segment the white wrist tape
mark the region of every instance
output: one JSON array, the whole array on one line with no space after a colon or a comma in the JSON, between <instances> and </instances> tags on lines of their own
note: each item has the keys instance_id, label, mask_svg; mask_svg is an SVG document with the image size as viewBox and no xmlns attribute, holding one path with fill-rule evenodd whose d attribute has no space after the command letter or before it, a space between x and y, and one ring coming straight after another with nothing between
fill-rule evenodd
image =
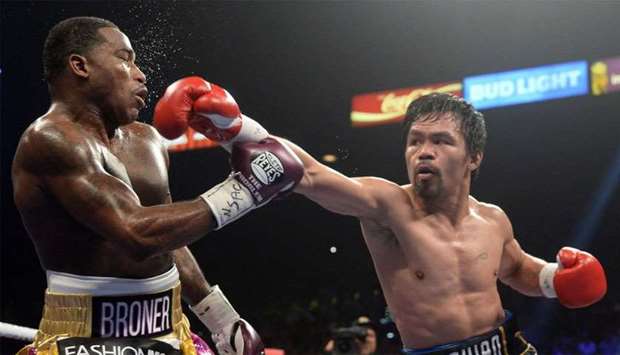
<instances>
[{"instance_id":1,"label":"white wrist tape","mask_svg":"<svg viewBox=\"0 0 620 355\"><path fill-rule=\"evenodd\" d=\"M209 330L212 333L218 333L227 326L241 319L240 316L234 309L230 303L226 298L218 286L216 285L212 287L212 292L207 295L204 299L194 306L190 306L191 309Z\"/></svg>"},{"instance_id":2,"label":"white wrist tape","mask_svg":"<svg viewBox=\"0 0 620 355\"><path fill-rule=\"evenodd\" d=\"M226 142L221 142L221 146L230 153L232 151L232 147L235 142L258 142L270 136L266 129L257 122L251 118L242 114L242 123L241 128L238 134L230 140Z\"/></svg>"},{"instance_id":3,"label":"white wrist tape","mask_svg":"<svg viewBox=\"0 0 620 355\"><path fill-rule=\"evenodd\" d=\"M207 191L200 196L208 205L218 224L216 230L234 221L252 210L255 206L254 200L249 190L244 186L235 178L235 174L231 174L226 180Z\"/></svg>"},{"instance_id":4,"label":"white wrist tape","mask_svg":"<svg viewBox=\"0 0 620 355\"><path fill-rule=\"evenodd\" d=\"M554 286L553 282L555 274L558 268L558 263L547 263L541 270L539 274L539 285L542 292L545 297L550 298L556 298L557 296Z\"/></svg>"}]
</instances>

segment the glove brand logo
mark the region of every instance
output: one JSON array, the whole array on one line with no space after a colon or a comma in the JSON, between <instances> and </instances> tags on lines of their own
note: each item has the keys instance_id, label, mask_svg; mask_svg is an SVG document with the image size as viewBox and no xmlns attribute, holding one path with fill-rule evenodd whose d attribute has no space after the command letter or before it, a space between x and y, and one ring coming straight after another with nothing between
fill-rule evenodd
<instances>
[{"instance_id":1,"label":"glove brand logo","mask_svg":"<svg viewBox=\"0 0 620 355\"><path fill-rule=\"evenodd\" d=\"M283 175L284 171L283 166L280 160L273 154L271 152L265 151L260 154L252 160L251 164L251 168L253 173L263 184L268 185L273 183L278 178Z\"/></svg>"}]
</instances>

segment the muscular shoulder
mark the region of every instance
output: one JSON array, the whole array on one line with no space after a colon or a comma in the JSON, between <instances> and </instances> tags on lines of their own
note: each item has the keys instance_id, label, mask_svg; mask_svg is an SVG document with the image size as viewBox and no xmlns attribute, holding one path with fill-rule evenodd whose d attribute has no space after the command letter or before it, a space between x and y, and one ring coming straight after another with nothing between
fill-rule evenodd
<instances>
[{"instance_id":1,"label":"muscular shoulder","mask_svg":"<svg viewBox=\"0 0 620 355\"><path fill-rule=\"evenodd\" d=\"M373 177L355 178L362 182L366 188L372 190L378 201L379 205L377 209L381 212L376 216L371 217L369 216L359 218L365 237L381 237L393 236L390 227L393 221L399 220L403 220L403 214L410 214L411 203L409 191L411 185L399 185L391 181L381 178Z\"/></svg>"},{"instance_id":2,"label":"muscular shoulder","mask_svg":"<svg viewBox=\"0 0 620 355\"><path fill-rule=\"evenodd\" d=\"M124 130L137 137L141 137L145 139L160 142L162 138L154 127L148 124L143 123L139 122L134 122L130 124L123 127Z\"/></svg>"},{"instance_id":3,"label":"muscular shoulder","mask_svg":"<svg viewBox=\"0 0 620 355\"><path fill-rule=\"evenodd\" d=\"M402 186L389 180L377 177L362 177L355 179L362 183L364 187L375 199L377 204L375 210L379 212L371 218L368 215L364 223L369 223L373 221L384 227L390 224L390 221L402 217L402 213L409 213L411 206L411 201L409 191L410 184Z\"/></svg>"},{"instance_id":4,"label":"muscular shoulder","mask_svg":"<svg viewBox=\"0 0 620 355\"><path fill-rule=\"evenodd\" d=\"M375 177L359 177L354 179L363 184L364 187L373 193L384 208L386 204L391 205L395 203L407 201L408 197L406 190L406 186L401 186L393 182L383 178Z\"/></svg>"},{"instance_id":5,"label":"muscular shoulder","mask_svg":"<svg viewBox=\"0 0 620 355\"><path fill-rule=\"evenodd\" d=\"M92 142L88 135L72 122L64 117L58 116L54 117L42 117L29 126L22 136L17 149L14 165L35 174L47 175L64 173L68 170L86 166L88 162L92 162L96 155Z\"/></svg>"},{"instance_id":6,"label":"muscular shoulder","mask_svg":"<svg viewBox=\"0 0 620 355\"><path fill-rule=\"evenodd\" d=\"M396 191L402 189L399 185L389 180L383 178L377 177L367 176L369 177L355 177L354 179L360 182L365 186L369 188L380 190L387 193Z\"/></svg>"},{"instance_id":7,"label":"muscular shoulder","mask_svg":"<svg viewBox=\"0 0 620 355\"><path fill-rule=\"evenodd\" d=\"M513 238L513 234L511 222L506 214L499 206L492 204L478 201L474 198L470 196L470 202L477 214L487 222L494 225L501 231L503 236L508 239Z\"/></svg>"},{"instance_id":8,"label":"muscular shoulder","mask_svg":"<svg viewBox=\"0 0 620 355\"><path fill-rule=\"evenodd\" d=\"M143 144L155 146L167 157L167 149L164 143L164 139L154 127L148 124L143 123L139 122L135 122L123 127L123 130L129 134L134 142L137 140L141 141Z\"/></svg>"}]
</instances>

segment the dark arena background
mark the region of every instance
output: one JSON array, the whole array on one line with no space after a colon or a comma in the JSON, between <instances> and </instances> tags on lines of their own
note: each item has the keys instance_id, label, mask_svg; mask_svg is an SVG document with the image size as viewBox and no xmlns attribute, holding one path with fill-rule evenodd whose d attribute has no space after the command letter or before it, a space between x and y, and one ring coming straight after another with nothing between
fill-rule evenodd
<instances>
[{"instance_id":1,"label":"dark arena background","mask_svg":"<svg viewBox=\"0 0 620 355\"><path fill-rule=\"evenodd\" d=\"M620 3L616 1L489 1L195 2L191 1L99 2L1 2L2 227L1 242L1 322L36 328L41 315L45 276L13 202L10 170L17 143L26 126L48 109L49 98L42 74L41 52L46 33L57 22L70 16L99 16L115 22L131 39L140 65L147 76L150 93L148 108L141 112L141 120L150 123L154 105L168 83L195 73L229 90L245 112L276 134L289 138L334 168L350 176L377 175L403 184L407 182L399 122L359 125L353 119L359 95L381 92L393 98L441 83L456 83L455 89L482 107L490 134L479 178L473 184L473 195L480 200L500 205L511 219L518 241L527 252L551 261L560 247L567 245L583 248L596 255L605 267L609 285L608 294L596 305L577 310L564 309L556 300L528 298L500 285L504 306L518 313L520 325L541 354L620 354L620 202L618 185L620 174ZM379 354L398 354L401 344L390 318L356 219L330 213L296 194L255 211L222 230L212 233L190 246L210 283L219 284L240 314L256 327L268 347L284 349L287 354L320 354L333 326L348 326L358 316L367 315L378 325ZM171 152L170 187L175 201L193 198L228 176L228 155L218 147ZM491 79L481 87L478 76L562 64L570 65L568 77L540 84L539 95L518 95L516 88L494 87ZM1 354L12 354L26 343L2 337ZM209 336L202 324L188 311L194 331ZM535 90L531 75L522 90Z\"/></svg>"}]
</instances>

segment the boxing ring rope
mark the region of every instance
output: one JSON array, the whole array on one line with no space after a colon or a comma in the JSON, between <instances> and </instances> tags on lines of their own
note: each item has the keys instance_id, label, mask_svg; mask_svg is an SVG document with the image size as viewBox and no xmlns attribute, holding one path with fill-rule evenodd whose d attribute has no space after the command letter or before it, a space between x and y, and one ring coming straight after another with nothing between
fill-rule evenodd
<instances>
[{"instance_id":1,"label":"boxing ring rope","mask_svg":"<svg viewBox=\"0 0 620 355\"><path fill-rule=\"evenodd\" d=\"M32 328L20 326L4 322L0 322L0 338L9 338L19 340L28 341L32 341L34 338L37 330Z\"/></svg>"}]
</instances>

